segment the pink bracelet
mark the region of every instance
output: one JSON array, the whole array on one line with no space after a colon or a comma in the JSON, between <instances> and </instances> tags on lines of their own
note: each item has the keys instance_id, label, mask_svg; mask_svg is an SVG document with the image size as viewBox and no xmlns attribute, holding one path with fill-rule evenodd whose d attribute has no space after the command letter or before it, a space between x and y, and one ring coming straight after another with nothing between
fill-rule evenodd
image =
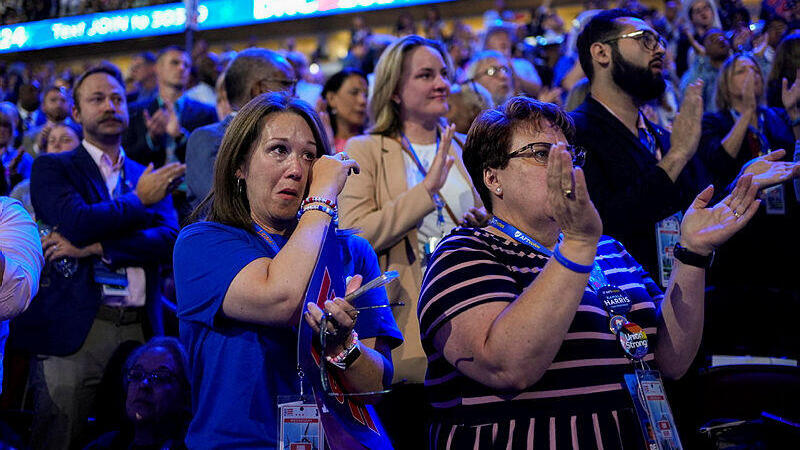
<instances>
[{"instance_id":1,"label":"pink bracelet","mask_svg":"<svg viewBox=\"0 0 800 450\"><path fill-rule=\"evenodd\" d=\"M352 329L350 337L350 345L345 347L340 353L334 356L326 356L326 360L330 363L338 367L341 367L341 365L347 356L357 347L358 343L358 335L356 331Z\"/></svg>"}]
</instances>

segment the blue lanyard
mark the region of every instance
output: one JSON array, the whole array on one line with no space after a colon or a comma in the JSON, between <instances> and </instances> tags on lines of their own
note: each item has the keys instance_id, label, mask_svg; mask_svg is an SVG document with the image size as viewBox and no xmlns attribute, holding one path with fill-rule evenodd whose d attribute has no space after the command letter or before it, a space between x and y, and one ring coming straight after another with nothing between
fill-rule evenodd
<instances>
[{"instance_id":1,"label":"blue lanyard","mask_svg":"<svg viewBox=\"0 0 800 450\"><path fill-rule=\"evenodd\" d=\"M257 233L269 246L275 253L276 256L280 250L280 248L270 234L260 226L255 223L253 225Z\"/></svg>"},{"instance_id":2,"label":"blue lanyard","mask_svg":"<svg viewBox=\"0 0 800 450\"><path fill-rule=\"evenodd\" d=\"M406 145L418 169L423 176L423 177L427 175L427 171L415 151L413 146L406 136L401 132L402 141L402 145ZM439 146L440 142L440 136L437 130L436 145L436 153L438 153Z\"/></svg>"},{"instance_id":3,"label":"blue lanyard","mask_svg":"<svg viewBox=\"0 0 800 450\"><path fill-rule=\"evenodd\" d=\"M493 226L520 243L528 246L544 254L549 257L554 253L539 242L529 236L512 225L493 215L489 221L489 225ZM609 284L597 261L595 259L589 279L589 284L595 291L601 287ZM563 236L559 235L559 242Z\"/></svg>"}]
</instances>

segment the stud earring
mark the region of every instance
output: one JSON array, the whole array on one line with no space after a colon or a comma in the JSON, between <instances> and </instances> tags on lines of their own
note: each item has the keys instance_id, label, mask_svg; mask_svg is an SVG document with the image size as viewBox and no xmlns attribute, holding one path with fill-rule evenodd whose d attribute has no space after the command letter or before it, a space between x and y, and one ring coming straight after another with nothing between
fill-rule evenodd
<instances>
[{"instance_id":1,"label":"stud earring","mask_svg":"<svg viewBox=\"0 0 800 450\"><path fill-rule=\"evenodd\" d=\"M496 193L499 194L503 193L502 192L502 188L501 187L497 187L496 189Z\"/></svg>"}]
</instances>

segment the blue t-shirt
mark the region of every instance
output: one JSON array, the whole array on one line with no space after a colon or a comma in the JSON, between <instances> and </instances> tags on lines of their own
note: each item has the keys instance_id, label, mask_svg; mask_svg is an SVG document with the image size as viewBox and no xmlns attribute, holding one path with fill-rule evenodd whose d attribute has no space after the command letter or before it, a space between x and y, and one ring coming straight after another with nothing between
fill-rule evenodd
<instances>
[{"instance_id":1,"label":"blue t-shirt","mask_svg":"<svg viewBox=\"0 0 800 450\"><path fill-rule=\"evenodd\" d=\"M180 337L189 354L194 415L185 441L189 448L274 448L277 444L277 396L299 394L296 366L297 333L294 327L279 328L246 323L228 318L221 313L223 300L232 281L243 268L255 259L274 257L274 252L262 238L252 232L218 223L200 222L188 226L179 233L174 252L174 271L180 323ZM365 239L355 236L339 238L347 244L342 246L343 273L350 275L361 274L366 282L381 274L375 253ZM394 348L402 342L402 336L388 307L361 311L355 328L360 338L386 337ZM387 304L385 289L375 289L357 299L356 306ZM271 234L280 248L286 243L286 238Z\"/></svg>"}]
</instances>

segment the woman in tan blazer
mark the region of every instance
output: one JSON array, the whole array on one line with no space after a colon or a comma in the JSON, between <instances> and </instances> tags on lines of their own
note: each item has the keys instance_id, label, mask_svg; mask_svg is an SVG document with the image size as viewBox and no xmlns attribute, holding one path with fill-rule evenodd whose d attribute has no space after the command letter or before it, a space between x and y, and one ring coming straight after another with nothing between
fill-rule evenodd
<instances>
[{"instance_id":1,"label":"woman in tan blazer","mask_svg":"<svg viewBox=\"0 0 800 450\"><path fill-rule=\"evenodd\" d=\"M425 426L427 408L422 387L426 368L426 357L421 345L416 311L426 259L440 238L465 220L474 225L486 220L485 211L464 167L461 156L461 138L454 135L454 127L446 125L452 66L449 56L440 43L412 35L398 40L385 50L376 67L374 85L369 107L372 126L368 135L351 138L345 146L346 153L360 164L361 174L350 178L339 197L339 204L342 226L356 228L374 247L383 270L396 270L400 273L399 283L394 283L387 288L389 299L406 303L395 311L395 317L406 341L393 352L395 390L382 402L379 412L397 448L422 448L426 445Z\"/></svg>"}]
</instances>

